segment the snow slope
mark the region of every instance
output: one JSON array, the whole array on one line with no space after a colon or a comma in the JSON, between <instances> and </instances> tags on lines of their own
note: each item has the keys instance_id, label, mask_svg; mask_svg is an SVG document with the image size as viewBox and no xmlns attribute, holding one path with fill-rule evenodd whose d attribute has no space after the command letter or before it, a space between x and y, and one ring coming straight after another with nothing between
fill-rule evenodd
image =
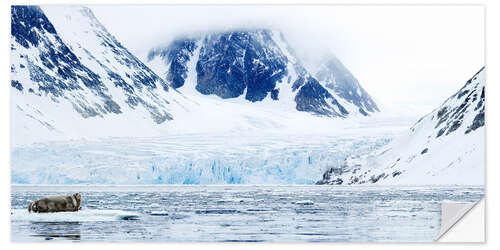
<instances>
[{"instance_id":1,"label":"snow slope","mask_svg":"<svg viewBox=\"0 0 500 250\"><path fill-rule=\"evenodd\" d=\"M366 122L355 105L337 96L335 92L324 87L304 69L279 32L268 30L230 32L208 35L203 39L197 38L176 40L167 50L160 49L152 53L152 60L148 65L160 74L158 75L133 55L103 27L88 8L77 6L13 6L11 10L11 89L12 103L11 107L12 145L17 146L41 142L88 138L115 137L153 137L176 134L236 132L241 131L302 133L327 133L345 127L362 127ZM234 82L226 80L225 91L213 84L226 76L237 77L238 70L245 73L243 78L244 88L233 89ZM206 69L222 70L217 78L202 77L197 73L200 67ZM325 119L320 116L349 117L349 119ZM219 49L226 45L225 38L230 40L231 49ZM200 78L206 79L204 87L197 86ZM233 94L237 97L225 99L218 96Z\"/></svg>"},{"instance_id":2,"label":"snow slope","mask_svg":"<svg viewBox=\"0 0 500 250\"><path fill-rule=\"evenodd\" d=\"M11 6L11 87L12 104L11 108L12 132L12 141L14 145L49 139L64 139L78 137L132 134L136 132L146 135L161 134L161 125L173 119L173 113L177 110L187 110L191 102L159 77L118 42L99 22L88 8L76 6Z\"/></svg>"},{"instance_id":3,"label":"snow slope","mask_svg":"<svg viewBox=\"0 0 500 250\"><path fill-rule=\"evenodd\" d=\"M26 209L11 209L11 222L22 222L27 221L36 223L37 222L66 222L64 223L73 222L106 222L111 221L126 220L131 218L138 219L140 215L137 213L128 211L103 209L87 209L81 210L77 212L68 212L46 213L31 213Z\"/></svg>"},{"instance_id":4,"label":"snow slope","mask_svg":"<svg viewBox=\"0 0 500 250\"><path fill-rule=\"evenodd\" d=\"M363 115L368 115L369 113L378 112L379 108L372 98L369 95L362 87L357 80L337 58L333 55L329 55L327 60L319 66L315 76L325 87L339 96L341 100L344 100L350 104L345 104L343 106L354 105L353 109L358 108L359 113Z\"/></svg>"},{"instance_id":5,"label":"snow slope","mask_svg":"<svg viewBox=\"0 0 500 250\"><path fill-rule=\"evenodd\" d=\"M484 185L485 153L485 71L483 67L479 72L472 77L459 91L449 98L439 107L429 114L421 118L410 130L407 134L396 139L388 145L370 154L353 156L349 157L341 164L327 170L318 184L336 184L340 185L363 184L402 184L421 185L430 184L443 185L447 184L460 185Z\"/></svg>"}]
</instances>

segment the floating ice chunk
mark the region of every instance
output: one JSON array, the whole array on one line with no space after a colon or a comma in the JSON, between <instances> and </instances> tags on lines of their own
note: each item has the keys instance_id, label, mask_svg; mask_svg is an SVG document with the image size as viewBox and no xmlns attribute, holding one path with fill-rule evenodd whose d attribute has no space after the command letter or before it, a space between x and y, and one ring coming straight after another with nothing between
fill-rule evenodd
<instances>
[{"instance_id":1,"label":"floating ice chunk","mask_svg":"<svg viewBox=\"0 0 500 250\"><path fill-rule=\"evenodd\" d=\"M195 213L198 214L235 214L240 213L240 211L233 209L209 209L205 210L196 210Z\"/></svg>"},{"instance_id":2,"label":"floating ice chunk","mask_svg":"<svg viewBox=\"0 0 500 250\"><path fill-rule=\"evenodd\" d=\"M242 203L246 201L243 199L225 199L223 200L218 200L217 203Z\"/></svg>"},{"instance_id":3,"label":"floating ice chunk","mask_svg":"<svg viewBox=\"0 0 500 250\"><path fill-rule=\"evenodd\" d=\"M314 205L314 202L310 200L305 200L301 201L296 201L291 203L293 203L297 205Z\"/></svg>"},{"instance_id":4,"label":"floating ice chunk","mask_svg":"<svg viewBox=\"0 0 500 250\"><path fill-rule=\"evenodd\" d=\"M246 213L255 214L273 214L278 212L278 211L267 209L263 209L251 208L253 209L248 209L247 208Z\"/></svg>"},{"instance_id":5,"label":"floating ice chunk","mask_svg":"<svg viewBox=\"0 0 500 250\"><path fill-rule=\"evenodd\" d=\"M167 211L152 211L151 210L150 215L155 216L167 216L169 215Z\"/></svg>"},{"instance_id":6,"label":"floating ice chunk","mask_svg":"<svg viewBox=\"0 0 500 250\"><path fill-rule=\"evenodd\" d=\"M11 212L11 221L14 222L21 221L44 222L78 222L101 221L133 220L139 219L139 214L133 212L118 210L107 210L87 209L74 212L41 213L30 213L25 209L12 209Z\"/></svg>"}]
</instances>

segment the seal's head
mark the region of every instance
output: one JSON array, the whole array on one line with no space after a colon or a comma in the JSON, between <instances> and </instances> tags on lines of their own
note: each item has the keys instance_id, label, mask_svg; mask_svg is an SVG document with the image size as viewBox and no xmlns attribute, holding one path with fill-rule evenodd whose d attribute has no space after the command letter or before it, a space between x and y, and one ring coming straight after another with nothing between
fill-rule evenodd
<instances>
[{"instance_id":1,"label":"seal's head","mask_svg":"<svg viewBox=\"0 0 500 250\"><path fill-rule=\"evenodd\" d=\"M31 213L32 212L38 212L38 201L33 201L35 202L30 203L28 207L28 211Z\"/></svg>"},{"instance_id":2,"label":"seal's head","mask_svg":"<svg viewBox=\"0 0 500 250\"><path fill-rule=\"evenodd\" d=\"M74 195L73 193L73 197L76 197L74 198L80 201L81 201L81 195L79 193L75 193Z\"/></svg>"},{"instance_id":3,"label":"seal's head","mask_svg":"<svg viewBox=\"0 0 500 250\"><path fill-rule=\"evenodd\" d=\"M76 209L77 208L78 210L81 204L81 195L79 193L75 193L74 195L73 193L73 196L75 199L77 203Z\"/></svg>"}]
</instances>

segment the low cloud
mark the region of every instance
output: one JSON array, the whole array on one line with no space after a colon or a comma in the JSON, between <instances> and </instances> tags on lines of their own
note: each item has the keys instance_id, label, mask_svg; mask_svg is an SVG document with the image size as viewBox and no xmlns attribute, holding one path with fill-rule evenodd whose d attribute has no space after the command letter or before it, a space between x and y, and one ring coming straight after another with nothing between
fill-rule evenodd
<instances>
[{"instance_id":1,"label":"low cloud","mask_svg":"<svg viewBox=\"0 0 500 250\"><path fill-rule=\"evenodd\" d=\"M175 38L181 36L190 36L212 31L248 28L272 28L281 30L289 42L303 60L311 67L328 53L334 53L358 79L364 88L379 101L387 103L399 103L404 102L417 105L437 105L463 85L465 81L484 65L484 10L482 6L342 6L328 5L324 6L234 5L95 5L90 7L98 18L124 45L141 58L145 58L148 52L152 48L167 44Z\"/></svg>"}]
</instances>

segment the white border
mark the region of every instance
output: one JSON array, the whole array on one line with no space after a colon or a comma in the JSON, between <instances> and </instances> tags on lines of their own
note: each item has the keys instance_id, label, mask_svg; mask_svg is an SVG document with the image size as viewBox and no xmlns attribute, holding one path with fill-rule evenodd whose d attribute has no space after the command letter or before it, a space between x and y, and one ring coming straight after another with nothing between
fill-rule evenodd
<instances>
[{"instance_id":1,"label":"white border","mask_svg":"<svg viewBox=\"0 0 500 250\"><path fill-rule=\"evenodd\" d=\"M301 249L305 247L309 248L326 249L338 248L353 249L399 249L403 246L409 249L436 248L469 249L479 247L500 249L500 239L498 229L494 229L494 225L499 225L500 206L498 202L500 183L497 178L499 169L497 154L500 138L499 134L500 126L498 118L494 111L499 108L500 83L499 76L500 67L498 59L500 42L498 25L500 21L500 1L490 0L467 1L461 0L423 0L419 1L411 0L397 0L385 1L375 0L333 1L325 0L321 1L289 0L257 0L253 1L235 0L195 0L176 1L148 0L144 1L130 0L87 0L83 1L73 0L60 1L48 0L28 1L12 0L10 1L2 1L2 23L0 32L3 41L1 49L2 57L0 69L4 80L0 90L1 113L0 117L4 118L1 124L1 151L2 167L1 181L3 188L1 189L3 205L0 213L3 223L1 236L4 249L33 249L49 247L53 249L86 249L96 247L104 247L112 249L134 249L140 247L147 247L147 249L184 248L207 249L228 249L237 248L241 250L258 247L264 249ZM8 80L10 75L10 35L10 4L350 4L388 5L393 4L482 4L486 5L486 40L487 92L487 109L486 122L487 126L486 215L486 238L487 244L445 244L441 243L425 244L354 244L350 243L290 244L183 244L176 243L154 244L138 244L133 243L121 244L98 244L94 243L76 244L17 244L10 243L9 203L10 199L10 166L9 162L10 152L9 144L10 130L9 125L10 85Z\"/></svg>"}]
</instances>

